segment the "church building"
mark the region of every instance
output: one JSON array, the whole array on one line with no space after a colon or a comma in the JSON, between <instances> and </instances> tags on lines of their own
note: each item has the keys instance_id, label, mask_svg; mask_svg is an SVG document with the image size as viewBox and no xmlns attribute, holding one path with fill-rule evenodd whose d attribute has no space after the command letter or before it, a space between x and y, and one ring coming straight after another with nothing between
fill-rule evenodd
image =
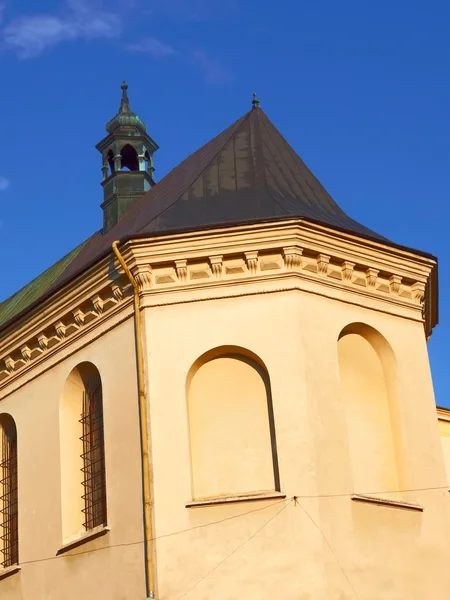
<instances>
[{"instance_id":1,"label":"church building","mask_svg":"<svg viewBox=\"0 0 450 600\"><path fill-rule=\"evenodd\" d=\"M106 124L106 135L98 144L103 177L103 223L93 224L97 232L0 306L0 600L448 600L450 585L450 410L436 409L426 343L438 321L437 259L428 253L396 244L352 219L336 203L265 114L255 94L249 111L158 181L154 169L157 146L140 117L132 112L125 81L119 112Z\"/></svg>"}]
</instances>

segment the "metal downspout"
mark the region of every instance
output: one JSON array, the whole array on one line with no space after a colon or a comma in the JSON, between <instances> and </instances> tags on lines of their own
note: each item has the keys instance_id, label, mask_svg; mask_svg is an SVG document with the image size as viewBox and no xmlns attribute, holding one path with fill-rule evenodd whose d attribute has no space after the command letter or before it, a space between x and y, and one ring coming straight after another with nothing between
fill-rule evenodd
<instances>
[{"instance_id":1,"label":"metal downspout","mask_svg":"<svg viewBox=\"0 0 450 600\"><path fill-rule=\"evenodd\" d=\"M147 403L144 380L144 369L139 290L137 282L125 262L118 249L119 241L114 241L112 245L112 249L123 269L133 287L134 293L134 309L135 325L136 353L138 377L139 397L139 407L142 461L142 474L144 509L144 531L146 586L147 598L155 599L155 583L153 557L154 548L153 545L153 533L150 476L149 441L147 413Z\"/></svg>"}]
</instances>

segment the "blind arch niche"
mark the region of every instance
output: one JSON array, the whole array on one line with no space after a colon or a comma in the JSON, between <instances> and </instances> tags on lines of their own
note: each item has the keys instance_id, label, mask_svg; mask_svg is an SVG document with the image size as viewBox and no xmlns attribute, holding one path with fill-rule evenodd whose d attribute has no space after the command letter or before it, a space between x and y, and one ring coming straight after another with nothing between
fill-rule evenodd
<instances>
[{"instance_id":1,"label":"blind arch niche","mask_svg":"<svg viewBox=\"0 0 450 600\"><path fill-rule=\"evenodd\" d=\"M362 494L368 494L376 492L396 492L399 488L399 481L402 477L403 447L397 393L397 367L394 352L384 337L372 327L362 323L353 323L343 329L338 340L338 356L342 396L344 401L354 492Z\"/></svg>"},{"instance_id":2,"label":"blind arch niche","mask_svg":"<svg viewBox=\"0 0 450 600\"><path fill-rule=\"evenodd\" d=\"M188 375L187 390L193 495L194 499L249 494L280 489L271 392L268 372L261 360L254 354L242 348L234 347L221 347L206 353L195 362Z\"/></svg>"}]
</instances>

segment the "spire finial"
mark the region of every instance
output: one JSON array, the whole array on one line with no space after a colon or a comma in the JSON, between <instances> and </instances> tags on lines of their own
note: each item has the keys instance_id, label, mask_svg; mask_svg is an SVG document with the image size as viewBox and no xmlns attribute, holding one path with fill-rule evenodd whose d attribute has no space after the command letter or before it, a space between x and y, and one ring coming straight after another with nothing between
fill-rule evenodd
<instances>
[{"instance_id":1,"label":"spire finial","mask_svg":"<svg viewBox=\"0 0 450 600\"><path fill-rule=\"evenodd\" d=\"M253 109L258 108L259 108L260 104L260 102L258 98L257 97L256 93L253 93L252 107Z\"/></svg>"},{"instance_id":2,"label":"spire finial","mask_svg":"<svg viewBox=\"0 0 450 600\"><path fill-rule=\"evenodd\" d=\"M122 93L120 108L119 112L123 113L124 112L131 112L128 95L127 93L128 85L126 81L124 80L121 85Z\"/></svg>"}]
</instances>

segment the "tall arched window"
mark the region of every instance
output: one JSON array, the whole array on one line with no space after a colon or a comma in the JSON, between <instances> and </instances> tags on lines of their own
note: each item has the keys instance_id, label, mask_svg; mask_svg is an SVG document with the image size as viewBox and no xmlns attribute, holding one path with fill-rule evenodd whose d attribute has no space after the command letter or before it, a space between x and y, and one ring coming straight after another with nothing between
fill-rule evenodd
<instances>
[{"instance_id":1,"label":"tall arched window","mask_svg":"<svg viewBox=\"0 0 450 600\"><path fill-rule=\"evenodd\" d=\"M386 340L375 329L363 324L353 324L343 329L338 342L338 354L342 394L345 405L345 411L354 488L355 493L388 492L398 490L398 470L401 449L396 446L394 434L397 429L396 394L396 367L394 354Z\"/></svg>"},{"instance_id":2,"label":"tall arched window","mask_svg":"<svg viewBox=\"0 0 450 600\"><path fill-rule=\"evenodd\" d=\"M106 524L107 517L106 508L106 489L102 386L100 375L96 367L92 363L84 362L73 369L66 381L61 406L60 419L61 423L62 473L63 532L66 539L85 530L90 530L100 525Z\"/></svg>"},{"instance_id":3,"label":"tall arched window","mask_svg":"<svg viewBox=\"0 0 450 600\"><path fill-rule=\"evenodd\" d=\"M239 348L226 348L208 353L195 362L189 374L187 387L192 471L193 495L198 498L243 494L257 492L279 490L279 480L271 394L269 376L261 361L254 355Z\"/></svg>"},{"instance_id":4,"label":"tall arched window","mask_svg":"<svg viewBox=\"0 0 450 600\"><path fill-rule=\"evenodd\" d=\"M0 416L0 567L5 568L18 564L18 476L17 453L17 434L15 422L10 415L4 414Z\"/></svg>"}]
</instances>

